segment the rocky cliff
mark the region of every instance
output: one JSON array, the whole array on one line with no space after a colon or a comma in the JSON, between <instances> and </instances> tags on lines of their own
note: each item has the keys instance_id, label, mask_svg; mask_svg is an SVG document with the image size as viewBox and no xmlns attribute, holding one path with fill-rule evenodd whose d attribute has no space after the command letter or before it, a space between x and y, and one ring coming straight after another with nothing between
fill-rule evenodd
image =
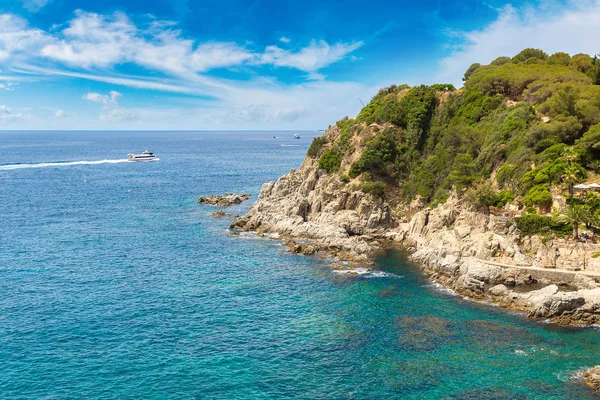
<instances>
[{"instance_id":1,"label":"rocky cliff","mask_svg":"<svg viewBox=\"0 0 600 400\"><path fill-rule=\"evenodd\" d=\"M321 252L345 261L367 264L380 246L374 239L382 236L397 224L391 213L389 205L360 191L352 190L350 186L343 183L335 176L323 173L312 159L307 158L298 171L292 170L274 182L265 183L261 189L258 199L246 215L236 219L230 227L234 229L248 230L264 233L277 233L290 239L289 245L294 252L306 254Z\"/></svg>"},{"instance_id":2,"label":"rocky cliff","mask_svg":"<svg viewBox=\"0 0 600 400\"><path fill-rule=\"evenodd\" d=\"M369 264L385 242L394 242L408 248L412 257L432 279L457 292L475 299L495 302L505 307L521 310L536 319L549 319L562 324L590 324L600 322L600 288L594 279L600 270L600 259L593 257L599 249L597 245L581 243L560 239L543 240L538 236L522 238L512 217L474 210L454 194L443 204L429 209L418 203L399 208L399 203L364 193L352 182L344 182L339 174L329 174L320 169L316 160L308 156L299 169L291 171L274 182L265 183L256 202L247 214L234 220L230 228L268 234L276 233L288 239L289 249L295 253L310 254L321 253L352 264ZM324 135L331 141L340 135L339 128L333 127Z\"/></svg>"}]
</instances>

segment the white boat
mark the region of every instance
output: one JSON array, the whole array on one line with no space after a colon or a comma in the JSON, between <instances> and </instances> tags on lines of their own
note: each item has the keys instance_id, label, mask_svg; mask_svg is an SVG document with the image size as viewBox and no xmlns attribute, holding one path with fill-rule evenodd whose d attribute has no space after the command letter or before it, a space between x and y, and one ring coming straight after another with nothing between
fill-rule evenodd
<instances>
[{"instance_id":1,"label":"white boat","mask_svg":"<svg viewBox=\"0 0 600 400\"><path fill-rule=\"evenodd\" d=\"M159 159L154 153L150 152L146 149L143 153L139 154L128 154L128 160L131 161L138 161L142 162L153 161L159 160Z\"/></svg>"}]
</instances>

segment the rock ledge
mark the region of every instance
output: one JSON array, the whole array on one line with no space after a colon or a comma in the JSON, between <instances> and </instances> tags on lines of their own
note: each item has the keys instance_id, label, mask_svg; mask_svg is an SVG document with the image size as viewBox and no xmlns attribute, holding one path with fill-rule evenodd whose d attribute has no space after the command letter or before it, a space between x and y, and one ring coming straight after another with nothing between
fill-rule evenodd
<instances>
[{"instance_id":1,"label":"rock ledge","mask_svg":"<svg viewBox=\"0 0 600 400\"><path fill-rule=\"evenodd\" d=\"M251 197L251 194L241 194L227 193L229 194L220 195L200 196L197 201L198 203L216 206L220 206L225 207L239 204L247 200Z\"/></svg>"}]
</instances>

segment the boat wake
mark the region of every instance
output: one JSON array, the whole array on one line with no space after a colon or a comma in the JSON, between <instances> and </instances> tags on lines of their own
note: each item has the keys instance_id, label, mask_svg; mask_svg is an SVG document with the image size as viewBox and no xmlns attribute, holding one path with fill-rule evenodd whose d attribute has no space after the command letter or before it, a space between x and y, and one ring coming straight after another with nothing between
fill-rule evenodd
<instances>
[{"instance_id":1,"label":"boat wake","mask_svg":"<svg viewBox=\"0 0 600 400\"><path fill-rule=\"evenodd\" d=\"M129 159L124 159L110 160L104 159L106 160L88 161L82 161L60 162L54 162L31 164L14 164L0 165L0 171L5 170L27 169L36 168L44 168L59 167L81 165L113 164L129 162Z\"/></svg>"}]
</instances>

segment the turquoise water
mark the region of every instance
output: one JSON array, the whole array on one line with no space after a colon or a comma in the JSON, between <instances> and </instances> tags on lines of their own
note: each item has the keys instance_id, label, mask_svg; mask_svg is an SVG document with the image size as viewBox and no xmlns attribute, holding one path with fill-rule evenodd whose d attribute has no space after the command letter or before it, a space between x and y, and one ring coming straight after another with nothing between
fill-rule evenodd
<instances>
[{"instance_id":1,"label":"turquoise water","mask_svg":"<svg viewBox=\"0 0 600 400\"><path fill-rule=\"evenodd\" d=\"M464 300L431 286L399 251L378 260L377 273L358 277L333 272L324 260L287 254L279 242L247 236L227 236L228 220L207 216L216 209L194 203L198 195L228 192L257 192L264 181L273 180L302 162L311 134L303 132L301 141L292 141L292 133L267 133L144 132L3 132L0 139L0 398L41 398L52 399L99 398L298 399L585 399L593 396L576 378L580 370L600 363L600 332L594 329L575 329L531 322L518 314ZM119 162L126 153L146 148L159 154L161 161L147 164ZM54 162L99 161L107 159L113 162L59 165ZM250 206L246 203L227 212L242 213Z\"/></svg>"}]
</instances>

